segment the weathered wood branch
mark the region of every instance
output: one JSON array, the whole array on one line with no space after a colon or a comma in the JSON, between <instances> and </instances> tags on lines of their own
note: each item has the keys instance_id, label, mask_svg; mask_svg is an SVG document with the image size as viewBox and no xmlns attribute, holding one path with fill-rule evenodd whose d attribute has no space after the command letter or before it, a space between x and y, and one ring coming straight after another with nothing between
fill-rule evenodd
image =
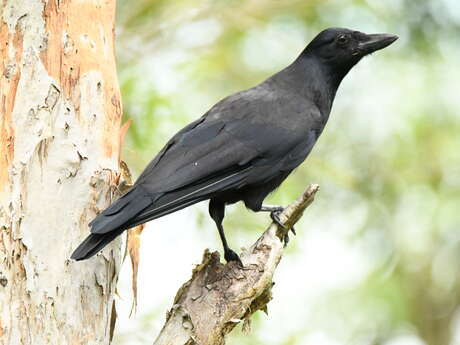
<instances>
[{"instance_id":1,"label":"weathered wood branch","mask_svg":"<svg viewBox=\"0 0 460 345\"><path fill-rule=\"evenodd\" d=\"M173 306L167 315L166 323L153 345L221 345L225 343L225 337L240 321L248 326L250 316L258 310L266 310L267 303L271 300L272 279L276 268L283 255L284 247L283 239L287 231L273 222L259 239L247 250L240 255L245 268L240 268L234 261L225 265L220 262L220 256L218 252L211 253L206 250L203 257L202 263L193 270L192 278L179 289L176 295ZM305 209L313 200L316 193L319 189L319 185L310 185L299 198L288 206L279 217L286 228L292 227L301 217Z\"/></svg>"}]
</instances>

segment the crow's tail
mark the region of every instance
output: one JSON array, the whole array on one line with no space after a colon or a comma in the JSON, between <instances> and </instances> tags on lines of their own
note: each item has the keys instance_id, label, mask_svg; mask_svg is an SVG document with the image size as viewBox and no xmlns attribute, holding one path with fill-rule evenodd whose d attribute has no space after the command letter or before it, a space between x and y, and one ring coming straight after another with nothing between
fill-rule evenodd
<instances>
[{"instance_id":1,"label":"crow's tail","mask_svg":"<svg viewBox=\"0 0 460 345\"><path fill-rule=\"evenodd\" d=\"M121 197L106 209L89 224L91 228L91 233L78 247L72 254L71 258L75 260L82 260L90 258L101 250L109 243L122 233L126 229L130 228L130 220L145 208L152 204L152 197L148 196L146 192L140 187L135 186L127 193Z\"/></svg>"},{"instance_id":2,"label":"crow's tail","mask_svg":"<svg viewBox=\"0 0 460 345\"><path fill-rule=\"evenodd\" d=\"M141 185L136 185L128 192L107 208L90 223L91 233L72 254L71 258L77 260L83 260L89 258L98 252L125 230L146 222L176 211L203 200L208 199L216 192L228 189L231 187L238 188L251 171L252 166L248 166L237 171L230 171L223 175L216 176L200 183L191 184L169 192L147 193Z\"/></svg>"},{"instance_id":3,"label":"crow's tail","mask_svg":"<svg viewBox=\"0 0 460 345\"><path fill-rule=\"evenodd\" d=\"M71 258L78 261L88 259L96 254L125 230L123 229L117 231L113 231L105 234L90 234L75 250L72 254Z\"/></svg>"}]
</instances>

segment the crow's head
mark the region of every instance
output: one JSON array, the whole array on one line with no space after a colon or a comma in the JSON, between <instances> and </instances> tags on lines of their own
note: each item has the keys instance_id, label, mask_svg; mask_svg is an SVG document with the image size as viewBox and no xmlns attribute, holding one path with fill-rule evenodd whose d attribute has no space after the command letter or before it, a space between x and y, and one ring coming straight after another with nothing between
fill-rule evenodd
<instances>
[{"instance_id":1,"label":"crow's head","mask_svg":"<svg viewBox=\"0 0 460 345\"><path fill-rule=\"evenodd\" d=\"M396 40L398 36L390 34L368 34L344 28L329 28L319 33L310 43L305 50L304 53L319 59L325 64L335 69L339 68L347 71L357 63L363 57L371 53L384 48L388 46Z\"/></svg>"}]
</instances>

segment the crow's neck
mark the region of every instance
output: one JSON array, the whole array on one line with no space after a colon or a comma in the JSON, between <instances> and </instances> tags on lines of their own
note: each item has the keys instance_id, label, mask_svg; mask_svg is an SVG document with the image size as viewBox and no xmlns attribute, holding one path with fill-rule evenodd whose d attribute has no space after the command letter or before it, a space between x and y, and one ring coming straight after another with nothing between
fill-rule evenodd
<instances>
[{"instance_id":1,"label":"crow's neck","mask_svg":"<svg viewBox=\"0 0 460 345\"><path fill-rule=\"evenodd\" d=\"M287 68L288 72L287 76L296 86L301 95L311 100L316 105L323 115L328 116L331 110L334 99L338 88L342 80L348 71L336 71L330 68L313 56L306 55L302 55Z\"/></svg>"}]
</instances>

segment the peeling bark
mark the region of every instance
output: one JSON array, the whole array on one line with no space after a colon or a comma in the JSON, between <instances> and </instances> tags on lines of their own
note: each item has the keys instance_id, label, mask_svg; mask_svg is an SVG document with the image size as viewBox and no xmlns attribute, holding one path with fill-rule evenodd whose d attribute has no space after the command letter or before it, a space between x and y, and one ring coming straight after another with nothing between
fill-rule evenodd
<instances>
[{"instance_id":1,"label":"peeling bark","mask_svg":"<svg viewBox=\"0 0 460 345\"><path fill-rule=\"evenodd\" d=\"M168 312L166 322L158 337L153 345L224 345L226 336L238 323L243 322L243 328L249 328L250 315L259 310L267 311L267 304L272 298L271 293L273 275L278 264L282 257L284 247L283 242L287 232L281 227L273 223L254 244L240 255L245 268L240 268L237 263L231 262L225 265L221 264L218 252L211 253L205 252L202 263L193 270L192 278L179 289L176 295L172 309ZM299 220L307 206L312 202L316 193L319 189L319 185L310 185L300 197L285 209L280 218L286 228L290 228Z\"/></svg>"},{"instance_id":2,"label":"peeling bark","mask_svg":"<svg viewBox=\"0 0 460 345\"><path fill-rule=\"evenodd\" d=\"M77 263L69 260L71 252L88 233L87 225L97 212L107 206L116 193L116 184L119 179L119 126L121 114L121 103L115 67L114 46L114 28L115 0L47 0L3 0L1 4L0 37L0 197L0 344L108 344L115 313L113 297L120 264L120 240L116 241L99 255L84 263Z\"/></svg>"}]
</instances>

